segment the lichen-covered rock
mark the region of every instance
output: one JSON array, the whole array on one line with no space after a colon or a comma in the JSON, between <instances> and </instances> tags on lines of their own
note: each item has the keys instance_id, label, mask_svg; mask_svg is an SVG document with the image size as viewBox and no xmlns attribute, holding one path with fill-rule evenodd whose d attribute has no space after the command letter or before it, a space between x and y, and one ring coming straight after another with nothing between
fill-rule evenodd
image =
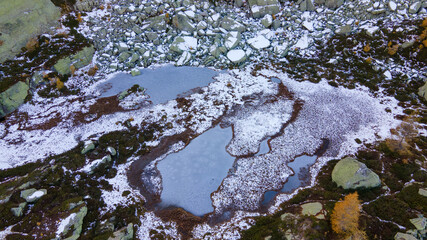
<instances>
[{"instance_id":1,"label":"lichen-covered rock","mask_svg":"<svg viewBox=\"0 0 427 240\"><path fill-rule=\"evenodd\" d=\"M401 232L397 233L394 237L395 240L416 240L418 239L413 236L409 234L401 233L399 233Z\"/></svg>"},{"instance_id":2,"label":"lichen-covered rock","mask_svg":"<svg viewBox=\"0 0 427 240\"><path fill-rule=\"evenodd\" d=\"M226 30L229 31L235 31L242 32L246 31L246 27L241 23L230 17L225 16L221 21L221 22L220 26Z\"/></svg>"},{"instance_id":3,"label":"lichen-covered rock","mask_svg":"<svg viewBox=\"0 0 427 240\"><path fill-rule=\"evenodd\" d=\"M249 4L252 14L254 18L260 18L268 14L272 15L277 14L280 10L280 5L278 0L248 0Z\"/></svg>"},{"instance_id":4,"label":"lichen-covered rock","mask_svg":"<svg viewBox=\"0 0 427 240\"><path fill-rule=\"evenodd\" d=\"M75 240L79 238L82 230L82 226L85 215L86 217L87 211L87 206L82 206L77 213L72 213L67 219L67 221L64 226L61 226L61 223L57 232L57 235L61 236L65 236L68 232L69 230L74 229L74 230L71 237L65 238L65 240ZM62 239L64 238L59 238Z\"/></svg>"},{"instance_id":5,"label":"lichen-covered rock","mask_svg":"<svg viewBox=\"0 0 427 240\"><path fill-rule=\"evenodd\" d=\"M410 219L410 222L415 226L418 231L421 231L426 229L427 225L427 219L422 216L417 217L419 218Z\"/></svg>"},{"instance_id":6,"label":"lichen-covered rock","mask_svg":"<svg viewBox=\"0 0 427 240\"><path fill-rule=\"evenodd\" d=\"M341 6L344 2L344 0L326 0L325 5L327 7L331 9L335 9Z\"/></svg>"},{"instance_id":7,"label":"lichen-covered rock","mask_svg":"<svg viewBox=\"0 0 427 240\"><path fill-rule=\"evenodd\" d=\"M21 191L20 196L20 197L25 199L26 202L31 203L36 201L42 197L43 196L47 194L47 190L45 189L41 189L39 190L32 188L30 189L29 189Z\"/></svg>"},{"instance_id":8,"label":"lichen-covered rock","mask_svg":"<svg viewBox=\"0 0 427 240\"><path fill-rule=\"evenodd\" d=\"M133 223L129 223L127 227L125 227L113 233L113 237L108 238L108 240L128 240L133 239L133 233L134 235L133 227Z\"/></svg>"},{"instance_id":9,"label":"lichen-covered rock","mask_svg":"<svg viewBox=\"0 0 427 240\"><path fill-rule=\"evenodd\" d=\"M418 94L418 95L422 97L427 101L427 93L426 95L427 89L427 82L419 89Z\"/></svg>"},{"instance_id":10,"label":"lichen-covered rock","mask_svg":"<svg viewBox=\"0 0 427 240\"><path fill-rule=\"evenodd\" d=\"M352 158L348 157L339 161L334 168L332 172L332 179L337 185L346 189L367 188L371 188L380 186L381 182L377 174L376 174L371 170L366 167L366 165Z\"/></svg>"},{"instance_id":11,"label":"lichen-covered rock","mask_svg":"<svg viewBox=\"0 0 427 240\"><path fill-rule=\"evenodd\" d=\"M116 154L116 150L112 147L108 146L110 147L107 147L107 151L113 156L117 155Z\"/></svg>"},{"instance_id":12,"label":"lichen-covered rock","mask_svg":"<svg viewBox=\"0 0 427 240\"><path fill-rule=\"evenodd\" d=\"M85 143L83 150L82 148L81 154L85 154L90 151L94 149L95 149L95 145L92 141L88 141L86 142Z\"/></svg>"},{"instance_id":13,"label":"lichen-covered rock","mask_svg":"<svg viewBox=\"0 0 427 240\"><path fill-rule=\"evenodd\" d=\"M11 210L13 214L17 217L19 217L23 215L23 211L25 207L28 204L25 202L20 204L19 205L19 206L15 208L12 208Z\"/></svg>"},{"instance_id":14,"label":"lichen-covered rock","mask_svg":"<svg viewBox=\"0 0 427 240\"><path fill-rule=\"evenodd\" d=\"M82 50L75 54L71 56L61 59L54 65L54 69L60 74L64 75L67 74L71 74L71 66L73 65L75 69L78 69L88 65L91 63L95 50L93 46L89 46L82 49Z\"/></svg>"},{"instance_id":15,"label":"lichen-covered rock","mask_svg":"<svg viewBox=\"0 0 427 240\"><path fill-rule=\"evenodd\" d=\"M17 109L20 105L24 103L24 101L28 94L29 86L27 83L23 82L18 82L0 94L0 117L2 117L12 112Z\"/></svg>"},{"instance_id":16,"label":"lichen-covered rock","mask_svg":"<svg viewBox=\"0 0 427 240\"><path fill-rule=\"evenodd\" d=\"M99 0L79 0L75 2L74 8L80 11L91 11L95 8L99 6L100 2Z\"/></svg>"},{"instance_id":17,"label":"lichen-covered rock","mask_svg":"<svg viewBox=\"0 0 427 240\"><path fill-rule=\"evenodd\" d=\"M311 202L313 203L308 203L301 205L302 210L302 214L304 215L315 216L321 212L323 208L323 205L319 202Z\"/></svg>"},{"instance_id":18,"label":"lichen-covered rock","mask_svg":"<svg viewBox=\"0 0 427 240\"><path fill-rule=\"evenodd\" d=\"M12 58L21 51L21 48L25 46L30 39L37 36L56 24L58 19L60 18L61 12L60 8L55 6L50 0L0 0L0 30L1 32L0 39L3 43L0 49L0 63Z\"/></svg>"},{"instance_id":19,"label":"lichen-covered rock","mask_svg":"<svg viewBox=\"0 0 427 240\"><path fill-rule=\"evenodd\" d=\"M185 15L181 14L178 14L173 17L172 22L175 27L182 31L185 31L192 32L196 29L194 25L190 19Z\"/></svg>"},{"instance_id":20,"label":"lichen-covered rock","mask_svg":"<svg viewBox=\"0 0 427 240\"><path fill-rule=\"evenodd\" d=\"M427 189L420 188L418 192L418 194L422 195L423 196L427 197Z\"/></svg>"}]
</instances>

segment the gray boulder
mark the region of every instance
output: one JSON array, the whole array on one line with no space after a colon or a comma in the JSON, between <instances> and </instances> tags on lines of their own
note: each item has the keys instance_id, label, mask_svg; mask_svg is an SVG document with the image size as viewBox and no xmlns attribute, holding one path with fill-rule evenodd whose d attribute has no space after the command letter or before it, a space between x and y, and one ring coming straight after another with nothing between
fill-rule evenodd
<instances>
[{"instance_id":1,"label":"gray boulder","mask_svg":"<svg viewBox=\"0 0 427 240\"><path fill-rule=\"evenodd\" d=\"M12 213L17 217L19 217L23 215L23 210L26 208L24 207L28 204L25 202L20 204L19 205L19 206L15 208L11 208Z\"/></svg>"},{"instance_id":2,"label":"gray boulder","mask_svg":"<svg viewBox=\"0 0 427 240\"><path fill-rule=\"evenodd\" d=\"M270 14L271 15L279 13L280 9L280 4L278 0L250 0L248 1L250 9L254 18L260 18L266 15L266 14Z\"/></svg>"},{"instance_id":3,"label":"gray boulder","mask_svg":"<svg viewBox=\"0 0 427 240\"><path fill-rule=\"evenodd\" d=\"M65 240L77 240L80 236L82 229L83 220L84 218L87 214L87 206L82 206L77 213L72 213L68 223L64 228L63 232L58 235L65 236L71 229L75 229L74 230L71 237L65 238Z\"/></svg>"},{"instance_id":4,"label":"gray boulder","mask_svg":"<svg viewBox=\"0 0 427 240\"><path fill-rule=\"evenodd\" d=\"M382 185L378 175L371 170L366 167L366 165L352 158L348 157L341 160L337 163L332 172L332 179L339 187L343 187L345 189L370 188L373 188Z\"/></svg>"},{"instance_id":5,"label":"gray boulder","mask_svg":"<svg viewBox=\"0 0 427 240\"><path fill-rule=\"evenodd\" d=\"M88 47L86 47L77 53L71 56L61 59L54 65L54 69L60 74L64 75L67 74L71 74L71 67L72 65L77 69L81 68L90 64L92 60L93 56L95 52L95 48L92 46Z\"/></svg>"},{"instance_id":6,"label":"gray boulder","mask_svg":"<svg viewBox=\"0 0 427 240\"><path fill-rule=\"evenodd\" d=\"M0 30L2 34L0 36L0 41L2 41L2 45L0 48L0 63L17 55L30 39L49 30L50 27L57 25L57 21L61 15L61 9L57 7L49 0L12 0L14 1L6 0L0 0Z\"/></svg>"},{"instance_id":7,"label":"gray boulder","mask_svg":"<svg viewBox=\"0 0 427 240\"><path fill-rule=\"evenodd\" d=\"M231 31L235 31L242 32L246 31L246 27L241 23L230 17L226 16L221 21L221 22L220 26L226 30Z\"/></svg>"},{"instance_id":8,"label":"gray boulder","mask_svg":"<svg viewBox=\"0 0 427 240\"><path fill-rule=\"evenodd\" d=\"M409 10L409 14L410 13L414 14L418 12L421 7L422 4L421 1L417 1L419 2L416 2L410 5L408 12Z\"/></svg>"},{"instance_id":9,"label":"gray boulder","mask_svg":"<svg viewBox=\"0 0 427 240\"><path fill-rule=\"evenodd\" d=\"M108 240L129 240L133 239L134 232L133 229L133 223L131 223L127 226L113 233L113 236L108 238Z\"/></svg>"},{"instance_id":10,"label":"gray boulder","mask_svg":"<svg viewBox=\"0 0 427 240\"><path fill-rule=\"evenodd\" d=\"M0 94L0 117L2 117L12 112L17 109L20 105L24 103L24 101L28 94L29 86L27 83L23 82L17 82L17 83L13 85L5 91L1 93Z\"/></svg>"},{"instance_id":11,"label":"gray boulder","mask_svg":"<svg viewBox=\"0 0 427 240\"><path fill-rule=\"evenodd\" d=\"M191 20L186 15L179 13L177 15L173 16L172 21L173 25L178 29L182 31L187 31L191 32L195 31L196 28L195 27Z\"/></svg>"},{"instance_id":12,"label":"gray boulder","mask_svg":"<svg viewBox=\"0 0 427 240\"><path fill-rule=\"evenodd\" d=\"M326 0L325 5L327 7L331 9L335 9L341 6L344 2L344 0Z\"/></svg>"},{"instance_id":13,"label":"gray boulder","mask_svg":"<svg viewBox=\"0 0 427 240\"><path fill-rule=\"evenodd\" d=\"M93 10L93 9L98 7L100 3L100 1L98 0L80 0L75 2L74 8L78 10L79 11L84 11L88 12Z\"/></svg>"},{"instance_id":14,"label":"gray boulder","mask_svg":"<svg viewBox=\"0 0 427 240\"><path fill-rule=\"evenodd\" d=\"M37 189L32 188L30 189L29 189L21 191L20 196L20 197L25 199L26 202L30 203L34 202L38 200L43 196L47 194L47 190L45 189L35 190Z\"/></svg>"},{"instance_id":15,"label":"gray boulder","mask_svg":"<svg viewBox=\"0 0 427 240\"><path fill-rule=\"evenodd\" d=\"M416 240L418 239L413 236L409 234L403 233L399 233L401 232L397 233L394 237L394 240Z\"/></svg>"},{"instance_id":16,"label":"gray boulder","mask_svg":"<svg viewBox=\"0 0 427 240\"><path fill-rule=\"evenodd\" d=\"M94 149L95 149L95 144L91 141L87 141L86 143L85 141L84 147L81 152L81 154L85 154Z\"/></svg>"},{"instance_id":17,"label":"gray boulder","mask_svg":"<svg viewBox=\"0 0 427 240\"><path fill-rule=\"evenodd\" d=\"M426 95L427 87L427 82L419 89L418 94L418 95L422 97L427 101L427 93Z\"/></svg>"},{"instance_id":18,"label":"gray boulder","mask_svg":"<svg viewBox=\"0 0 427 240\"><path fill-rule=\"evenodd\" d=\"M303 0L300 4L300 11L314 11L315 9L315 8L311 0Z\"/></svg>"}]
</instances>

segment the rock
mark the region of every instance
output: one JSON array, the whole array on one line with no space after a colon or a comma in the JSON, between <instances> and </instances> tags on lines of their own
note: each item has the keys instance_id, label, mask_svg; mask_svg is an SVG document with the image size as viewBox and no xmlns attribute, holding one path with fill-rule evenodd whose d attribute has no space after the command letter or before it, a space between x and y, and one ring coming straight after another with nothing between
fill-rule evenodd
<instances>
[{"instance_id":1,"label":"rock","mask_svg":"<svg viewBox=\"0 0 427 240\"><path fill-rule=\"evenodd\" d=\"M257 37L249 39L247 42L249 43L252 48L259 50L266 48L270 46L270 41L263 36L264 35L258 35Z\"/></svg>"},{"instance_id":2,"label":"rock","mask_svg":"<svg viewBox=\"0 0 427 240\"><path fill-rule=\"evenodd\" d=\"M148 40L152 42L153 41L158 38L158 34L154 32L149 32L145 34Z\"/></svg>"},{"instance_id":3,"label":"rock","mask_svg":"<svg viewBox=\"0 0 427 240\"><path fill-rule=\"evenodd\" d=\"M346 189L368 188L372 188L380 186L381 182L377 174L376 174L371 170L367 168L365 164L361 163L353 158L348 157L341 160L337 163L332 172L332 179L337 185Z\"/></svg>"},{"instance_id":4,"label":"rock","mask_svg":"<svg viewBox=\"0 0 427 240\"><path fill-rule=\"evenodd\" d=\"M314 11L315 9L315 8L311 0L303 0L300 4L300 11Z\"/></svg>"},{"instance_id":5,"label":"rock","mask_svg":"<svg viewBox=\"0 0 427 240\"><path fill-rule=\"evenodd\" d=\"M271 15L265 15L261 20L261 24L266 28L270 27L272 25L273 19Z\"/></svg>"},{"instance_id":6,"label":"rock","mask_svg":"<svg viewBox=\"0 0 427 240\"><path fill-rule=\"evenodd\" d=\"M289 50L289 48L287 44L282 44L284 45L278 45L274 47L274 50L273 48L275 54L280 58L282 58L286 56Z\"/></svg>"},{"instance_id":7,"label":"rock","mask_svg":"<svg viewBox=\"0 0 427 240\"><path fill-rule=\"evenodd\" d=\"M148 24L148 28L150 28L155 31L164 31L167 27L166 15L164 14L157 16L146 19L146 21Z\"/></svg>"},{"instance_id":8,"label":"rock","mask_svg":"<svg viewBox=\"0 0 427 240\"><path fill-rule=\"evenodd\" d=\"M67 224L63 227L63 231L58 234L59 235L63 236L67 235L68 231L72 229L74 229L74 230L71 237L65 238L65 240L77 240L80 236L82 229L83 220L87 213L87 208L88 207L84 206L80 208L79 212L75 213L73 213L69 216L69 220Z\"/></svg>"},{"instance_id":9,"label":"rock","mask_svg":"<svg viewBox=\"0 0 427 240\"><path fill-rule=\"evenodd\" d=\"M238 63L237 64L242 62L246 59L246 55L244 51L242 50L230 50L227 54L227 58L234 63Z\"/></svg>"},{"instance_id":10,"label":"rock","mask_svg":"<svg viewBox=\"0 0 427 240\"><path fill-rule=\"evenodd\" d=\"M193 37L185 36L183 37L176 37L170 47L170 51L180 54L181 54L185 51L194 52L197 50L198 44L198 39Z\"/></svg>"},{"instance_id":11,"label":"rock","mask_svg":"<svg viewBox=\"0 0 427 240\"><path fill-rule=\"evenodd\" d=\"M227 49L229 49L229 50L234 48L240 43L241 39L241 34L239 32L236 31L227 33L225 38L225 42L224 44Z\"/></svg>"},{"instance_id":12,"label":"rock","mask_svg":"<svg viewBox=\"0 0 427 240\"><path fill-rule=\"evenodd\" d=\"M412 47L414 45L415 41L407 41L409 42L405 42L401 45L399 46L404 49L410 47Z\"/></svg>"},{"instance_id":13,"label":"rock","mask_svg":"<svg viewBox=\"0 0 427 240\"><path fill-rule=\"evenodd\" d=\"M278 0L248 0L249 6L251 10L253 18L259 18L263 17L267 14L273 15L279 13L280 9L280 5Z\"/></svg>"},{"instance_id":14,"label":"rock","mask_svg":"<svg viewBox=\"0 0 427 240\"><path fill-rule=\"evenodd\" d=\"M335 9L339 7L343 4L344 0L326 0L325 5L327 7L331 9Z\"/></svg>"},{"instance_id":15,"label":"rock","mask_svg":"<svg viewBox=\"0 0 427 240\"><path fill-rule=\"evenodd\" d=\"M89 46L91 47L86 47L84 48L79 52L73 55L59 60L54 66L55 71L62 75L71 74L71 65L72 65L77 69L81 68L90 64L92 60L95 50L93 46Z\"/></svg>"},{"instance_id":16,"label":"rock","mask_svg":"<svg viewBox=\"0 0 427 240\"><path fill-rule=\"evenodd\" d=\"M422 230L426 229L427 225L427 219L425 218L421 215L420 216L420 217L412 219L410 219L410 222L415 226L418 231L422 231Z\"/></svg>"},{"instance_id":17,"label":"rock","mask_svg":"<svg viewBox=\"0 0 427 240\"><path fill-rule=\"evenodd\" d=\"M0 117L3 117L17 109L20 105L24 103L24 101L28 94L29 86L27 83L19 81L13 85L5 91L1 93L0 94Z\"/></svg>"},{"instance_id":18,"label":"rock","mask_svg":"<svg viewBox=\"0 0 427 240\"><path fill-rule=\"evenodd\" d=\"M47 190L45 189L35 190L37 189L32 188L30 189L29 189L21 191L20 196L20 197L25 199L27 201L25 202L31 203L36 201L42 197L43 196L47 194Z\"/></svg>"},{"instance_id":19,"label":"rock","mask_svg":"<svg viewBox=\"0 0 427 240\"><path fill-rule=\"evenodd\" d=\"M15 208L11 208L11 210L14 216L19 217L21 217L23 215L23 211L25 208L27 204L28 203L24 202L20 204L19 205L19 206Z\"/></svg>"},{"instance_id":20,"label":"rock","mask_svg":"<svg viewBox=\"0 0 427 240\"><path fill-rule=\"evenodd\" d=\"M419 2L416 2L410 5L409 9L409 13L410 13L414 14L418 12L421 7L422 4L421 1L417 1Z\"/></svg>"},{"instance_id":21,"label":"rock","mask_svg":"<svg viewBox=\"0 0 427 240\"><path fill-rule=\"evenodd\" d=\"M141 74L140 70L136 68L131 70L131 75L133 76L137 76ZM113 148L114 152L115 152L115 151ZM111 154L114 155L116 154Z\"/></svg>"},{"instance_id":22,"label":"rock","mask_svg":"<svg viewBox=\"0 0 427 240\"><path fill-rule=\"evenodd\" d=\"M115 156L117 152L116 151L113 147L107 147L107 151L113 156Z\"/></svg>"},{"instance_id":23,"label":"rock","mask_svg":"<svg viewBox=\"0 0 427 240\"><path fill-rule=\"evenodd\" d=\"M280 26L281 28L281 24L280 20L276 19L275 19L272 24L272 28L275 30L277 30Z\"/></svg>"},{"instance_id":24,"label":"rock","mask_svg":"<svg viewBox=\"0 0 427 240\"><path fill-rule=\"evenodd\" d=\"M314 30L313 22L308 21L304 21L302 24L304 28L305 28L311 32L315 31Z\"/></svg>"},{"instance_id":25,"label":"rock","mask_svg":"<svg viewBox=\"0 0 427 240\"><path fill-rule=\"evenodd\" d=\"M302 210L302 214L305 215L311 216L315 216L321 212L323 208L323 205L319 202L311 202L313 203L308 203L301 205Z\"/></svg>"},{"instance_id":26,"label":"rock","mask_svg":"<svg viewBox=\"0 0 427 240\"><path fill-rule=\"evenodd\" d=\"M172 20L173 25L177 28L182 31L187 31L192 32L196 29L191 20L186 15L179 13L173 17Z\"/></svg>"},{"instance_id":27,"label":"rock","mask_svg":"<svg viewBox=\"0 0 427 240\"><path fill-rule=\"evenodd\" d=\"M121 62L122 63L127 61L131 56L132 55L128 52L122 52L122 54L121 52L118 58L120 63Z\"/></svg>"},{"instance_id":28,"label":"rock","mask_svg":"<svg viewBox=\"0 0 427 240\"><path fill-rule=\"evenodd\" d=\"M285 213L280 216L280 217L282 221L283 221L290 218L295 218L295 215L290 213Z\"/></svg>"},{"instance_id":29,"label":"rock","mask_svg":"<svg viewBox=\"0 0 427 240\"><path fill-rule=\"evenodd\" d=\"M235 31L242 32L246 31L246 27L241 23L229 17L224 17L221 21L220 27L221 26L223 28L228 31Z\"/></svg>"},{"instance_id":30,"label":"rock","mask_svg":"<svg viewBox=\"0 0 427 240\"><path fill-rule=\"evenodd\" d=\"M182 66L188 64L192 57L190 53L188 51L184 51L181 56L178 60L176 64L178 66Z\"/></svg>"},{"instance_id":31,"label":"rock","mask_svg":"<svg viewBox=\"0 0 427 240\"><path fill-rule=\"evenodd\" d=\"M397 7L397 4L395 2L391 1L389 3L389 7L391 11L396 11Z\"/></svg>"},{"instance_id":32,"label":"rock","mask_svg":"<svg viewBox=\"0 0 427 240\"><path fill-rule=\"evenodd\" d=\"M93 9L98 7L100 2L101 1L95 0L80 0L75 2L74 8L78 10L79 11L84 11L88 12L93 10Z\"/></svg>"},{"instance_id":33,"label":"rock","mask_svg":"<svg viewBox=\"0 0 427 240\"><path fill-rule=\"evenodd\" d=\"M129 223L128 226L121 229L113 233L113 236L108 238L108 240L129 240L133 239L134 232L133 229L133 223Z\"/></svg>"},{"instance_id":34,"label":"rock","mask_svg":"<svg viewBox=\"0 0 427 240\"><path fill-rule=\"evenodd\" d=\"M424 189L420 188L418 192L418 194L422 195L423 196L427 197L427 189Z\"/></svg>"},{"instance_id":35,"label":"rock","mask_svg":"<svg viewBox=\"0 0 427 240\"><path fill-rule=\"evenodd\" d=\"M427 87L427 82L419 89L418 94L418 95L422 97L427 101L427 93L426 95Z\"/></svg>"},{"instance_id":36,"label":"rock","mask_svg":"<svg viewBox=\"0 0 427 240\"><path fill-rule=\"evenodd\" d=\"M243 5L243 0L235 0L235 2L234 2L236 7L242 7Z\"/></svg>"},{"instance_id":37,"label":"rock","mask_svg":"<svg viewBox=\"0 0 427 240\"><path fill-rule=\"evenodd\" d=\"M342 35L350 33L352 30L352 29L351 25L346 25L342 26L335 31L336 34L340 34Z\"/></svg>"},{"instance_id":38,"label":"rock","mask_svg":"<svg viewBox=\"0 0 427 240\"><path fill-rule=\"evenodd\" d=\"M95 144L91 141L87 141L86 143L85 141L84 147L81 152L81 154L85 154L94 149L95 149Z\"/></svg>"},{"instance_id":39,"label":"rock","mask_svg":"<svg viewBox=\"0 0 427 240\"><path fill-rule=\"evenodd\" d=\"M394 236L394 240L416 240L418 239L413 236L408 234L402 233L398 232L400 233L398 233Z\"/></svg>"},{"instance_id":40,"label":"rock","mask_svg":"<svg viewBox=\"0 0 427 240\"><path fill-rule=\"evenodd\" d=\"M61 17L61 9L57 7L49 0L40 0L36 1L32 0L16 0L12 1L4 0L0 0L0 27L1 31L0 40L4 42L0 48L0 63L12 58L21 52L21 48L26 46L27 42L31 39L49 30L49 28L58 24L57 20Z\"/></svg>"}]
</instances>

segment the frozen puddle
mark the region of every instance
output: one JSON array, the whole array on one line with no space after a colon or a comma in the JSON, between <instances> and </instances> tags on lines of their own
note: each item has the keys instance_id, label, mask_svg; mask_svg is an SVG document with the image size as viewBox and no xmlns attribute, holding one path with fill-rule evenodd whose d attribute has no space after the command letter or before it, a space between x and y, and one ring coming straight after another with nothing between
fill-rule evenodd
<instances>
[{"instance_id":1,"label":"frozen puddle","mask_svg":"<svg viewBox=\"0 0 427 240\"><path fill-rule=\"evenodd\" d=\"M216 191L232 166L235 159L227 153L225 149L227 144L232 137L232 132L231 128L222 129L218 126L193 139L187 147L180 151L169 155L158 163L157 168L161 172L163 189L161 195L161 207L174 206L180 207L193 214L199 216L212 212L213 208L210 193Z\"/></svg>"},{"instance_id":2,"label":"frozen puddle","mask_svg":"<svg viewBox=\"0 0 427 240\"><path fill-rule=\"evenodd\" d=\"M203 87L214 81L213 78L218 72L208 68L194 67L177 67L169 65L153 69L140 69L141 75L135 76L125 73L120 73L105 82L101 83L97 88L101 91L101 97L108 97L116 95L121 92L130 88L134 85L137 84L146 89L146 93L150 96L150 100L155 104L163 103L176 98L181 94L198 87Z\"/></svg>"},{"instance_id":3,"label":"frozen puddle","mask_svg":"<svg viewBox=\"0 0 427 240\"><path fill-rule=\"evenodd\" d=\"M316 155L312 156L303 155L299 157L298 157L293 161L288 164L288 165L292 170L294 173L294 175L290 176L280 191L280 193L290 193L300 187L303 184L301 184L304 179L300 179L300 174L301 170L306 169L308 172L308 170L315 162L317 158L317 156ZM263 206L269 205L274 198L279 192L277 191L269 191L264 194L264 199L262 203Z\"/></svg>"}]
</instances>

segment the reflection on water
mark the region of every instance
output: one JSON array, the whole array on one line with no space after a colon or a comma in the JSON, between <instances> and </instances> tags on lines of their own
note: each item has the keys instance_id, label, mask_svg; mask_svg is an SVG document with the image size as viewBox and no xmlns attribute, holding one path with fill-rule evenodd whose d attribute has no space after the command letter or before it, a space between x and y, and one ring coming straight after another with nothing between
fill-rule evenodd
<instances>
[{"instance_id":1,"label":"reflection on water","mask_svg":"<svg viewBox=\"0 0 427 240\"><path fill-rule=\"evenodd\" d=\"M108 88L102 92L100 97L110 97L130 88L134 85L137 84L146 89L146 93L150 96L150 100L155 104L164 103L175 98L180 94L184 93L194 88L207 86L209 83L213 82L213 77L217 75L217 72L209 68L193 67L177 67L170 65L152 69L141 69L141 75L135 76L131 76L130 74L120 73L98 86L100 90Z\"/></svg>"},{"instance_id":2,"label":"reflection on water","mask_svg":"<svg viewBox=\"0 0 427 240\"><path fill-rule=\"evenodd\" d=\"M157 166L162 176L163 184L163 190L161 196L161 207L174 206L182 207L187 211L195 215L200 216L213 211L212 202L210 196L212 192L216 191L232 166L235 159L227 153L225 149L232 136L231 128L222 129L218 126L209 130L191 141L189 145L179 152L171 154L159 162Z\"/></svg>"},{"instance_id":3,"label":"reflection on water","mask_svg":"<svg viewBox=\"0 0 427 240\"><path fill-rule=\"evenodd\" d=\"M292 169L295 174L289 177L287 181L284 185L282 189L281 188L280 193L290 193L296 189L301 186L302 182L299 178L300 173L304 168L308 168L315 163L317 157L316 155L312 156L303 155L303 156L298 157L292 162L287 165ZM277 191L267 191L264 195L264 199L262 203L263 207L269 204L278 193Z\"/></svg>"}]
</instances>

